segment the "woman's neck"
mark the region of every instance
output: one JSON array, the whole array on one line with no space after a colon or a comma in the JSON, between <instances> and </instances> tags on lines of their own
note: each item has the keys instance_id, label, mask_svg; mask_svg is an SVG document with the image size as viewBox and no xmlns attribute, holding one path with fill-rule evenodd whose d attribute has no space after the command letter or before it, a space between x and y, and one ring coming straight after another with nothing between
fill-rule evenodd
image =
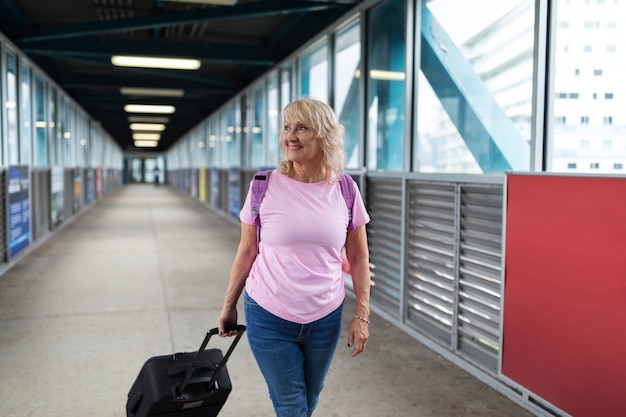
<instances>
[{"instance_id":1,"label":"woman's neck","mask_svg":"<svg viewBox=\"0 0 626 417\"><path fill-rule=\"evenodd\" d=\"M300 182L311 183L315 183L323 181L324 177L324 171L322 167L312 167L304 166L301 164L294 164L293 167L291 178L295 180Z\"/></svg>"}]
</instances>

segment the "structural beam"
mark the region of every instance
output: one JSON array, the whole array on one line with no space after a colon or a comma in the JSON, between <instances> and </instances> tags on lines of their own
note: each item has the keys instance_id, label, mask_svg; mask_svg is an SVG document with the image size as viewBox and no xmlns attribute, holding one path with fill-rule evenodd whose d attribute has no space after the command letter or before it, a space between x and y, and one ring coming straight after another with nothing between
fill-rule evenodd
<instances>
[{"instance_id":1,"label":"structural beam","mask_svg":"<svg viewBox=\"0 0 626 417\"><path fill-rule=\"evenodd\" d=\"M220 7L197 9L186 11L160 14L115 20L84 23L53 27L32 31L21 36L19 40L21 44L34 41L79 37L109 33L150 29L214 21L222 21L236 19L246 19L276 15L283 15L301 12L313 12L342 6L335 3L326 3L314 1L286 0L271 0L261 2L244 4L233 7Z\"/></svg>"},{"instance_id":2,"label":"structural beam","mask_svg":"<svg viewBox=\"0 0 626 417\"><path fill-rule=\"evenodd\" d=\"M421 44L421 69L451 120L455 125L460 135L482 169L485 173L529 170L530 145L519 133L509 118L495 100L482 81L451 39L427 8L423 6L422 11Z\"/></svg>"}]
</instances>

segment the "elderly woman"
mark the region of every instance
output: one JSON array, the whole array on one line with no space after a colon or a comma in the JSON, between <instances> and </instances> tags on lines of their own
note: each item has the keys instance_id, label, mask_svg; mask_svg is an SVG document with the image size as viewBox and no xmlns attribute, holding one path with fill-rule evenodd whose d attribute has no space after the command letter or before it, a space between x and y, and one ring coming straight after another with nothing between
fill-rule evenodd
<instances>
[{"instance_id":1,"label":"elderly woman","mask_svg":"<svg viewBox=\"0 0 626 417\"><path fill-rule=\"evenodd\" d=\"M308 417L313 414L340 335L345 294L342 267L342 251L344 247L350 267L356 299L356 308L350 324L347 343L355 357L365 349L369 334L369 297L370 289L369 256L365 226L369 218L355 182L350 178L349 186L355 188L351 219L339 182L344 167L343 128L328 105L314 99L301 99L288 104L282 111L283 129L281 136L282 159L278 167L268 177L267 190L259 209L261 227L259 240L252 212L250 190L240 214L241 238L231 270L223 307L217 323L221 336L231 336L234 332L224 332L225 326L237 323L237 302L245 287L244 303L249 344L267 384L277 417Z\"/></svg>"}]
</instances>

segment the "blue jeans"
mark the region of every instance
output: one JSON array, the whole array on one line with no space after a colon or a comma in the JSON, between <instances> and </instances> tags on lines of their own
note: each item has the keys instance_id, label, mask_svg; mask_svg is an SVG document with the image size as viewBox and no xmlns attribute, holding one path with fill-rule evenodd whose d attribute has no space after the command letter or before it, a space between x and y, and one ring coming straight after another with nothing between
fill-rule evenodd
<instances>
[{"instance_id":1,"label":"blue jeans","mask_svg":"<svg viewBox=\"0 0 626 417\"><path fill-rule=\"evenodd\" d=\"M297 324L277 317L260 306L246 292L244 296L247 333L250 347L268 386L269 392L277 417L311 417L316 406L340 336L343 304L333 312L321 319L306 325Z\"/></svg>"}]
</instances>

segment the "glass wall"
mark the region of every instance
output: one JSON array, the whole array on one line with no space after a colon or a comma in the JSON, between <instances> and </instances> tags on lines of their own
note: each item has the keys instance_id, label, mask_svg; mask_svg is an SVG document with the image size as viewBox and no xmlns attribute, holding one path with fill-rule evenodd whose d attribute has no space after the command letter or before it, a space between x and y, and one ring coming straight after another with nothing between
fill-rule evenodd
<instances>
[{"instance_id":1,"label":"glass wall","mask_svg":"<svg viewBox=\"0 0 626 417\"><path fill-rule=\"evenodd\" d=\"M414 170L424 172L485 173L528 170L530 165L530 137L532 116L534 0L501 1L497 0L481 0L470 2L460 2L456 0L434 0L426 3L421 13L420 54L421 65L418 82L417 117L417 137Z\"/></svg>"},{"instance_id":2,"label":"glass wall","mask_svg":"<svg viewBox=\"0 0 626 417\"><path fill-rule=\"evenodd\" d=\"M325 39L310 49L301 56L298 61L299 75L298 79L299 85L300 97L306 97L313 98L328 104L329 73L328 58L328 47Z\"/></svg>"},{"instance_id":3,"label":"glass wall","mask_svg":"<svg viewBox=\"0 0 626 417\"><path fill-rule=\"evenodd\" d=\"M10 165L15 165L19 163L19 131L17 105L18 101L17 97L18 93L17 74L17 56L12 52L7 50L6 55L6 99L5 106L6 110L7 134L6 140L7 144L7 154L6 163Z\"/></svg>"},{"instance_id":4,"label":"glass wall","mask_svg":"<svg viewBox=\"0 0 626 417\"><path fill-rule=\"evenodd\" d=\"M561 172L626 174L626 115L623 110L626 105L626 84L623 71L626 52L626 1L578 1L558 0L556 10L556 38L552 100L553 115L551 126L551 139L549 143L548 170Z\"/></svg>"},{"instance_id":5,"label":"glass wall","mask_svg":"<svg viewBox=\"0 0 626 417\"><path fill-rule=\"evenodd\" d=\"M95 167L123 169L123 154L118 144L104 131L98 125L91 125L91 120L86 112L75 104L67 94L52 82L16 47L10 44L0 32L0 61L2 65L0 77L0 99L2 103L0 114L0 155L3 165L27 165L35 167L43 167L55 165L69 167Z\"/></svg>"},{"instance_id":6,"label":"glass wall","mask_svg":"<svg viewBox=\"0 0 626 417\"><path fill-rule=\"evenodd\" d=\"M359 146L360 127L359 110L359 104L362 99L359 85L361 58L360 25L359 21L355 21L347 27L339 31L334 38L334 75L333 84L334 100L333 107L345 129L344 145L346 154L346 168L359 169L361 165Z\"/></svg>"},{"instance_id":7,"label":"glass wall","mask_svg":"<svg viewBox=\"0 0 626 417\"><path fill-rule=\"evenodd\" d=\"M367 48L368 52L367 69L367 130L366 134L367 146L367 156L366 165L368 169L398 171L403 170L404 150L405 104L406 9L405 0L389 0L370 10L368 16Z\"/></svg>"},{"instance_id":8,"label":"glass wall","mask_svg":"<svg viewBox=\"0 0 626 417\"><path fill-rule=\"evenodd\" d=\"M363 8L305 46L256 83L249 96L242 92L211 118L208 140L210 166L274 166L278 158L279 110L295 98L307 96L331 103L346 130L345 143L347 169L467 174L522 172L541 169L539 161L543 159L546 171L623 174L626 162L626 116L620 110L626 103L626 84L621 82L622 50L626 50L626 1L557 0L557 7L548 9L544 1L528 0L429 0L382 0ZM537 74L549 73L549 102L541 103L544 85L533 85L537 63L535 57L541 57L551 35L541 31L545 26L555 31L554 57ZM251 113L247 128L238 124L235 106L248 99ZM552 17L547 15L545 22L534 22L545 14L536 11L537 4L555 15L556 25L550 25ZM252 141L237 148L238 128L250 130L241 138ZM533 103L544 105L550 114L545 122L543 107L536 115ZM415 23L409 16L408 3L417 8ZM52 104L48 110L53 121L56 108ZM406 103L412 103L413 114L407 114ZM43 133L36 127L36 141ZM36 101L38 85L35 80Z\"/></svg>"}]
</instances>

